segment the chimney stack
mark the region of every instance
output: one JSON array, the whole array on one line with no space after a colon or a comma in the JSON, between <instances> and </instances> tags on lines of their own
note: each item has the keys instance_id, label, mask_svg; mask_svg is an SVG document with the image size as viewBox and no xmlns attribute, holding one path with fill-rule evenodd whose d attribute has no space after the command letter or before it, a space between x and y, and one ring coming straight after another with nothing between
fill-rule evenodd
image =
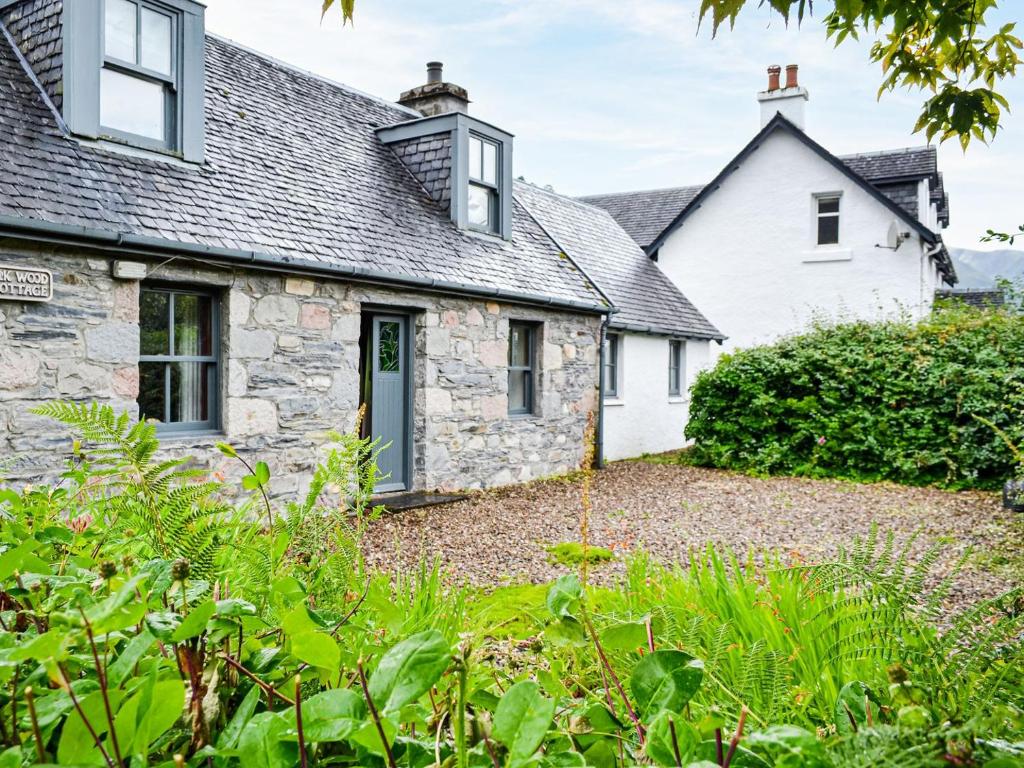
<instances>
[{"instance_id":1,"label":"chimney stack","mask_svg":"<svg viewBox=\"0 0 1024 768\"><path fill-rule=\"evenodd\" d=\"M466 89L451 83L443 82L443 63L436 61L427 63L427 83L402 93L397 102L418 111L425 117L455 112L468 113L469 98Z\"/></svg>"},{"instance_id":2,"label":"chimney stack","mask_svg":"<svg viewBox=\"0 0 1024 768\"><path fill-rule=\"evenodd\" d=\"M798 65L790 64L785 67L786 73L785 87L780 87L780 76L782 68L778 65L773 65L768 68L768 89L757 94L761 112L761 127L765 127L779 112L801 130L805 129L805 106L810 97L807 90L798 84Z\"/></svg>"}]
</instances>

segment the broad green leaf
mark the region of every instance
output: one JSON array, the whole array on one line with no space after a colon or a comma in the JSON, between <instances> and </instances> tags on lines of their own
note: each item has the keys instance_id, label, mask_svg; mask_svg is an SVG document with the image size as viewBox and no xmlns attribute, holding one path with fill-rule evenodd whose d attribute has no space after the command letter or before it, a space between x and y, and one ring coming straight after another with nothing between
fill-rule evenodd
<instances>
[{"instance_id":1,"label":"broad green leaf","mask_svg":"<svg viewBox=\"0 0 1024 768\"><path fill-rule=\"evenodd\" d=\"M540 746L551 724L555 709L555 702L543 695L538 684L532 681L526 680L515 684L507 690L501 699L494 716L493 734L496 739L506 746L509 752L509 767L525 764L534 754Z\"/></svg>"},{"instance_id":2,"label":"broad green leaf","mask_svg":"<svg viewBox=\"0 0 1024 768\"><path fill-rule=\"evenodd\" d=\"M224 599L216 602L216 615L222 617L229 617L250 616L256 614L256 607L251 603L247 601L239 599Z\"/></svg>"},{"instance_id":3,"label":"broad green leaf","mask_svg":"<svg viewBox=\"0 0 1024 768\"><path fill-rule=\"evenodd\" d=\"M270 480L270 472L268 464L263 461L258 461L255 466L255 470L254 474L257 480L260 485L267 485Z\"/></svg>"},{"instance_id":4,"label":"broad green leaf","mask_svg":"<svg viewBox=\"0 0 1024 768\"><path fill-rule=\"evenodd\" d=\"M145 618L145 625L156 638L163 641L169 641L181 623L181 618L177 613L170 611L148 613Z\"/></svg>"},{"instance_id":5,"label":"broad green leaf","mask_svg":"<svg viewBox=\"0 0 1024 768\"><path fill-rule=\"evenodd\" d=\"M235 747L243 729L253 714L260 701L262 691L258 686L252 685L250 689L236 710L231 719L219 735L217 741L217 750L231 749Z\"/></svg>"},{"instance_id":6,"label":"broad green leaf","mask_svg":"<svg viewBox=\"0 0 1024 768\"><path fill-rule=\"evenodd\" d=\"M22 756L22 751L20 747L12 747L0 753L0 768L21 768L23 763Z\"/></svg>"},{"instance_id":7,"label":"broad green leaf","mask_svg":"<svg viewBox=\"0 0 1024 768\"><path fill-rule=\"evenodd\" d=\"M363 697L348 689L334 689L317 694L302 702L302 714L304 737L307 743L346 741L366 723L367 710ZM284 716L288 724L287 737L291 739L297 739L295 709L291 708Z\"/></svg>"},{"instance_id":8,"label":"broad green leaf","mask_svg":"<svg viewBox=\"0 0 1024 768\"><path fill-rule=\"evenodd\" d=\"M171 637L172 642L179 643L202 634L208 622L215 612L215 604L208 600L192 608L174 631Z\"/></svg>"},{"instance_id":9,"label":"broad green leaf","mask_svg":"<svg viewBox=\"0 0 1024 768\"><path fill-rule=\"evenodd\" d=\"M148 755L150 745L166 732L182 716L185 700L184 682L179 678L157 681L158 669L154 667L145 684L120 708L115 719L115 729L123 754Z\"/></svg>"},{"instance_id":10,"label":"broad green leaf","mask_svg":"<svg viewBox=\"0 0 1024 768\"><path fill-rule=\"evenodd\" d=\"M730 764L730 768L771 768L771 764L753 752L742 746L738 746ZM716 743L712 740L706 740L697 747L696 756L701 761L716 765Z\"/></svg>"},{"instance_id":11,"label":"broad green leaf","mask_svg":"<svg viewBox=\"0 0 1024 768\"><path fill-rule=\"evenodd\" d=\"M304 603L297 607L285 615L281 622L281 629L288 635L294 635L307 632L322 630L323 626L315 621Z\"/></svg>"},{"instance_id":12,"label":"broad green leaf","mask_svg":"<svg viewBox=\"0 0 1024 768\"><path fill-rule=\"evenodd\" d=\"M278 713L264 712L254 716L247 722L238 739L238 752L245 756L244 765L248 768L294 768L299 762L297 745L282 738L288 728L284 720Z\"/></svg>"},{"instance_id":13,"label":"broad green leaf","mask_svg":"<svg viewBox=\"0 0 1024 768\"><path fill-rule=\"evenodd\" d=\"M843 686L839 693L834 712L836 729L839 734L847 735L852 733L856 730L867 725L867 702L870 702L873 717L876 721L880 710L877 699L865 683L858 681L853 681Z\"/></svg>"},{"instance_id":14,"label":"broad green leaf","mask_svg":"<svg viewBox=\"0 0 1024 768\"><path fill-rule=\"evenodd\" d=\"M340 664L340 650L335 639L325 632L315 631L306 631L290 637L292 655L311 666L332 672L336 671Z\"/></svg>"},{"instance_id":15,"label":"broad green leaf","mask_svg":"<svg viewBox=\"0 0 1024 768\"><path fill-rule=\"evenodd\" d=\"M57 752L57 761L62 764L104 764L103 759L79 713L72 710L62 726ZM108 728L102 694L99 690L79 700L81 710L99 738L104 741ZM124 695L124 691L113 689L108 692L112 710L116 713Z\"/></svg>"},{"instance_id":16,"label":"broad green leaf","mask_svg":"<svg viewBox=\"0 0 1024 768\"><path fill-rule=\"evenodd\" d=\"M435 630L428 630L412 636L394 646L384 655L369 681L369 691L376 706L385 713L392 713L423 695L434 686L448 668L450 661L451 649L441 633Z\"/></svg>"},{"instance_id":17,"label":"broad green leaf","mask_svg":"<svg viewBox=\"0 0 1024 768\"><path fill-rule=\"evenodd\" d=\"M634 668L630 681L630 688L637 705L645 721L650 722L662 711L679 713L700 687L703 674L703 662L681 651L675 650L659 650L645 656Z\"/></svg>"},{"instance_id":18,"label":"broad green leaf","mask_svg":"<svg viewBox=\"0 0 1024 768\"><path fill-rule=\"evenodd\" d=\"M24 570L25 561L41 544L32 537L23 541L17 546L4 552L0 557L0 581L5 581L11 577L15 571L19 571ZM43 573L50 573L47 568Z\"/></svg>"},{"instance_id":19,"label":"broad green leaf","mask_svg":"<svg viewBox=\"0 0 1024 768\"><path fill-rule=\"evenodd\" d=\"M694 727L673 712L662 711L652 722L647 732L645 752L659 766L678 766L679 762L675 758L676 748L684 762L695 751L700 741L699 735Z\"/></svg>"},{"instance_id":20,"label":"broad green leaf","mask_svg":"<svg viewBox=\"0 0 1024 768\"><path fill-rule=\"evenodd\" d=\"M384 748L378 731L374 722L367 720L362 725L350 738L352 742L361 746L374 755L384 756ZM381 726L389 745L394 744L398 731L398 725L391 717L381 717Z\"/></svg>"},{"instance_id":21,"label":"broad green leaf","mask_svg":"<svg viewBox=\"0 0 1024 768\"><path fill-rule=\"evenodd\" d=\"M646 624L639 622L629 622L614 625L604 630L601 634L600 638L602 646L607 650L615 650L634 651L639 648L647 648L647 637Z\"/></svg>"},{"instance_id":22,"label":"broad green leaf","mask_svg":"<svg viewBox=\"0 0 1024 768\"><path fill-rule=\"evenodd\" d=\"M133 671L139 661L155 641L154 636L144 629L141 633L137 635L130 640L117 658L110 665L107 673L110 684L114 686L120 685Z\"/></svg>"},{"instance_id":23,"label":"broad green leaf","mask_svg":"<svg viewBox=\"0 0 1024 768\"><path fill-rule=\"evenodd\" d=\"M557 619L572 617L574 612L577 608L582 595L582 588L578 579L574 574L568 574L560 577L552 585L547 594L546 603L549 610Z\"/></svg>"},{"instance_id":24,"label":"broad green leaf","mask_svg":"<svg viewBox=\"0 0 1024 768\"><path fill-rule=\"evenodd\" d=\"M66 657L68 645L73 637L65 630L53 629L39 636L11 651L8 657L10 661L22 661L30 659L41 661L48 659L60 660Z\"/></svg>"},{"instance_id":25,"label":"broad green leaf","mask_svg":"<svg viewBox=\"0 0 1024 768\"><path fill-rule=\"evenodd\" d=\"M799 765L803 768L827 768L832 765L824 746L815 734L798 727L789 725L770 726L763 731L751 733L745 740L747 746L772 758L775 764L779 764L783 759L788 760L787 764Z\"/></svg>"}]
</instances>

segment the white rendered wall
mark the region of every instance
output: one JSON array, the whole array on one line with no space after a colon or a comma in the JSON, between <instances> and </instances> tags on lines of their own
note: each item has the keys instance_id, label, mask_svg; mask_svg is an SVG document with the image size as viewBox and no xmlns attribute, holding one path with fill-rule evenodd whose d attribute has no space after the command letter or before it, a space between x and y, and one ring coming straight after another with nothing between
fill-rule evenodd
<instances>
[{"instance_id":1,"label":"white rendered wall","mask_svg":"<svg viewBox=\"0 0 1024 768\"><path fill-rule=\"evenodd\" d=\"M680 396L669 396L669 338L625 333L620 336L619 365L619 397L606 399L604 409L604 454L607 461L636 457L646 453L658 453L681 448L685 445L684 431L688 417L689 389L698 371L708 365L710 341L686 340L682 392Z\"/></svg>"},{"instance_id":2,"label":"white rendered wall","mask_svg":"<svg viewBox=\"0 0 1024 768\"><path fill-rule=\"evenodd\" d=\"M723 348L715 344L712 353L773 341L781 336L804 330L812 320L880 319L907 313L918 317L930 311L938 279L934 261L924 255L929 247L914 234L895 251L882 248L895 214L793 136L778 131L772 134L660 248L659 266L716 327L729 337ZM816 194L841 193L839 246L816 246ZM911 230L901 219L900 230Z\"/></svg>"}]
</instances>

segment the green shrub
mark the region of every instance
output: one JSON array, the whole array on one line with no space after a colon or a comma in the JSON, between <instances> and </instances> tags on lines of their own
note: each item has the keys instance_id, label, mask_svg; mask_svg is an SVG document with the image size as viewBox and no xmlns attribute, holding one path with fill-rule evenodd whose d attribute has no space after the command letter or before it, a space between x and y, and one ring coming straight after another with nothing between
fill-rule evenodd
<instances>
[{"instance_id":1,"label":"green shrub","mask_svg":"<svg viewBox=\"0 0 1024 768\"><path fill-rule=\"evenodd\" d=\"M838 477L867 481L888 480L908 484L934 484L953 488L997 486L1015 471L1013 457L1000 435L974 416L988 419L1020 444L1024 426L1024 318L1010 311L946 306L922 322L851 323L825 327L766 346L747 349L723 357L714 368L699 375L692 390L691 417L685 433L695 441L694 458L704 465L764 473Z\"/></svg>"},{"instance_id":2,"label":"green shrub","mask_svg":"<svg viewBox=\"0 0 1024 768\"><path fill-rule=\"evenodd\" d=\"M614 553L607 548L592 545L585 548L580 542L565 542L547 547L550 562L566 566L578 566L585 561L589 564L600 564L614 559Z\"/></svg>"}]
</instances>

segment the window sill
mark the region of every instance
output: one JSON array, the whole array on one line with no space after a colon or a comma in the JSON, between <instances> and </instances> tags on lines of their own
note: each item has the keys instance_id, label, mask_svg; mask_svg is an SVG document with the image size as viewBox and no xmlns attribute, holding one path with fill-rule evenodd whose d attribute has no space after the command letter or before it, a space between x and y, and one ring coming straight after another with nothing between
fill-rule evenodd
<instances>
[{"instance_id":1,"label":"window sill","mask_svg":"<svg viewBox=\"0 0 1024 768\"><path fill-rule=\"evenodd\" d=\"M525 413L508 413L507 418L511 421L520 421L536 419L538 418L538 414L531 412L527 412Z\"/></svg>"},{"instance_id":2,"label":"window sill","mask_svg":"<svg viewBox=\"0 0 1024 768\"><path fill-rule=\"evenodd\" d=\"M677 395L670 395L667 401L671 404L686 404L689 402L689 398L685 396Z\"/></svg>"},{"instance_id":3,"label":"window sill","mask_svg":"<svg viewBox=\"0 0 1024 768\"><path fill-rule=\"evenodd\" d=\"M626 402L623 398L619 397L605 397L603 404L606 406L625 406Z\"/></svg>"},{"instance_id":4,"label":"window sill","mask_svg":"<svg viewBox=\"0 0 1024 768\"><path fill-rule=\"evenodd\" d=\"M173 431L162 431L158 428L156 436L161 444L190 442L198 446L213 446L225 440L226 434L220 429L204 429Z\"/></svg>"},{"instance_id":5,"label":"window sill","mask_svg":"<svg viewBox=\"0 0 1024 768\"><path fill-rule=\"evenodd\" d=\"M827 262L848 261L852 260L852 249L837 248L832 246L825 246L811 251L805 251L801 254L803 263L818 263Z\"/></svg>"}]
</instances>

